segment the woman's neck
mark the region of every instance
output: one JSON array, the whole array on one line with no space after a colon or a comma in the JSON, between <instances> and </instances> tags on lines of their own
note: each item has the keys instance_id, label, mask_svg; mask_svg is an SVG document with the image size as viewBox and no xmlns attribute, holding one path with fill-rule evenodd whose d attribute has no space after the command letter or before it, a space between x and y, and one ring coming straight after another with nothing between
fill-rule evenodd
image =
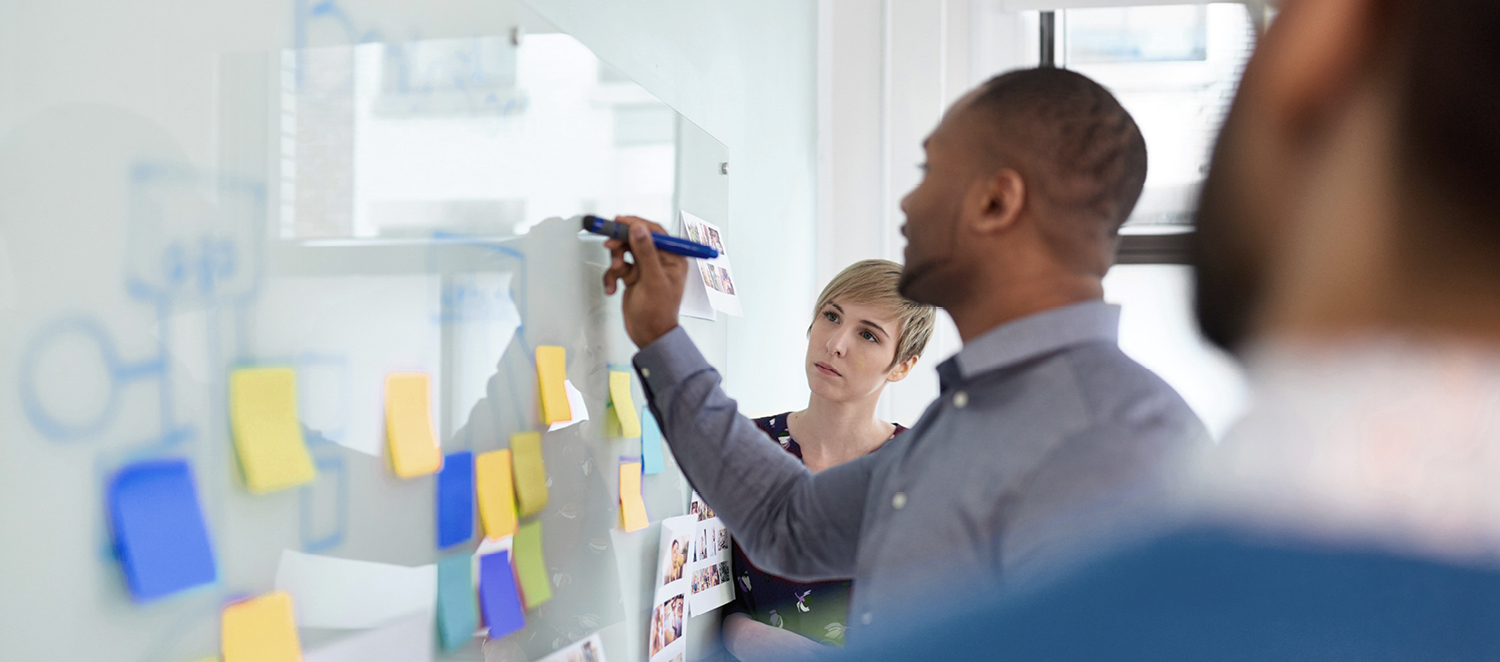
<instances>
[{"instance_id":1,"label":"woman's neck","mask_svg":"<svg viewBox=\"0 0 1500 662\"><path fill-rule=\"evenodd\" d=\"M888 440L894 431L894 426L876 418L875 411L879 397L878 393L857 402L833 402L812 394L807 409L791 414L788 423L789 431L801 448L804 462L810 470L817 472L862 456L874 450Z\"/></svg>"}]
</instances>

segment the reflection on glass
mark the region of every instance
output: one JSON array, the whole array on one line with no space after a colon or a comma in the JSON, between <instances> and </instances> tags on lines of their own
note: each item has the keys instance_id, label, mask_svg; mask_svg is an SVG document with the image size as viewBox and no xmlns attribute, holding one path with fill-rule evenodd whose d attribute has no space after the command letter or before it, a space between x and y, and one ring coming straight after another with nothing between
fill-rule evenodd
<instances>
[{"instance_id":1,"label":"reflection on glass","mask_svg":"<svg viewBox=\"0 0 1500 662\"><path fill-rule=\"evenodd\" d=\"M281 74L279 236L298 239L427 237L438 231L490 237L517 236L546 217L627 210L657 218L670 218L673 207L677 114L641 87L612 71L576 39L564 34L532 34L516 47L508 37L433 40L283 52Z\"/></svg>"}]
</instances>

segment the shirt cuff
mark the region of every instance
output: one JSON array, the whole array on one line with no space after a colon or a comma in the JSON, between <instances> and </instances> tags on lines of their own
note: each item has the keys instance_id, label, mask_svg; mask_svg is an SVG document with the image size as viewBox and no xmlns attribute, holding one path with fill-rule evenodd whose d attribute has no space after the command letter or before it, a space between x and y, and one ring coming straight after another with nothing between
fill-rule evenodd
<instances>
[{"instance_id":1,"label":"shirt cuff","mask_svg":"<svg viewBox=\"0 0 1500 662\"><path fill-rule=\"evenodd\" d=\"M714 369L702 355L683 328L678 326L640 350L632 360L648 396L668 390L695 373Z\"/></svg>"}]
</instances>

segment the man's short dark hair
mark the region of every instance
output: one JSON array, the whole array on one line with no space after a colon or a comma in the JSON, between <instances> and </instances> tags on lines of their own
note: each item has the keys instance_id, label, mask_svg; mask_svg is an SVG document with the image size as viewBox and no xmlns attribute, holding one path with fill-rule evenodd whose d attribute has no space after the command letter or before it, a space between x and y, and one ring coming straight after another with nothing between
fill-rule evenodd
<instances>
[{"instance_id":1,"label":"man's short dark hair","mask_svg":"<svg viewBox=\"0 0 1500 662\"><path fill-rule=\"evenodd\" d=\"M999 75L982 84L971 101L970 109L984 114L985 123L996 129L990 147L1002 158L1019 159L1035 171L1026 184L1059 209L1099 223L1111 238L1129 216L1141 194L1147 173L1146 143L1134 120L1109 91L1083 74L1051 67L1017 70Z\"/></svg>"},{"instance_id":2,"label":"man's short dark hair","mask_svg":"<svg viewBox=\"0 0 1500 662\"><path fill-rule=\"evenodd\" d=\"M1461 217L1445 221L1453 227L1436 228L1464 240L1481 239L1487 242L1500 242L1500 36L1500 3L1495 0L1409 0L1386 22L1397 42L1395 50L1406 55L1402 73L1406 77L1398 136L1404 170L1403 179L1425 188L1429 194L1463 211Z\"/></svg>"}]
</instances>

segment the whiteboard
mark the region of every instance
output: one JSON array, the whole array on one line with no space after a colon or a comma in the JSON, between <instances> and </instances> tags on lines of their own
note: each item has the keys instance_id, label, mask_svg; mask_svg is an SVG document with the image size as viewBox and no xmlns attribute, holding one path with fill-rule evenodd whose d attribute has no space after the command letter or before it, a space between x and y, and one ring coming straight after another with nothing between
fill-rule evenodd
<instances>
[{"instance_id":1,"label":"whiteboard","mask_svg":"<svg viewBox=\"0 0 1500 662\"><path fill-rule=\"evenodd\" d=\"M400 19L354 4L292 2L290 16L239 1L235 20L184 11L179 2L132 3L132 20L161 21L157 32L72 50L38 66L0 68L2 94L52 98L31 111L0 118L0 451L0 659L172 661L217 654L220 608L233 598L271 591L281 550L420 566L438 559L434 529L434 478L397 479L383 456L381 382L390 371L423 371L432 376L435 424L445 452L505 448L512 432L540 430L533 351L543 343L567 348L569 380L582 392L592 419L543 438L552 498L540 518L556 597L528 616L526 630L481 648L480 640L438 659L532 659L599 630L609 660L641 660L658 527L627 534L617 527L617 462L640 455L639 442L602 435L608 369L627 369L634 350L598 280L608 259L599 238L579 235L575 224L547 217L640 212L667 221L683 209L728 229L726 147L591 56L586 47L518 8L509 21L440 6ZM220 571L217 585L142 605L131 601L112 550L102 491L108 476L129 462L159 456L190 460ZM242 366L290 366L297 372L299 414L319 477L304 487L253 497L242 487L228 429L227 376ZM644 477L644 494L652 522L685 512L689 488L669 456L666 473ZM725 321L683 320L711 363L723 366L727 350ZM717 651L717 619L712 613L691 624L694 659ZM97 74L121 59L146 66L116 85ZM24 13L42 35L65 28L65 16ZM305 650L350 633L303 629ZM142 85L167 103L141 103Z\"/></svg>"}]
</instances>

